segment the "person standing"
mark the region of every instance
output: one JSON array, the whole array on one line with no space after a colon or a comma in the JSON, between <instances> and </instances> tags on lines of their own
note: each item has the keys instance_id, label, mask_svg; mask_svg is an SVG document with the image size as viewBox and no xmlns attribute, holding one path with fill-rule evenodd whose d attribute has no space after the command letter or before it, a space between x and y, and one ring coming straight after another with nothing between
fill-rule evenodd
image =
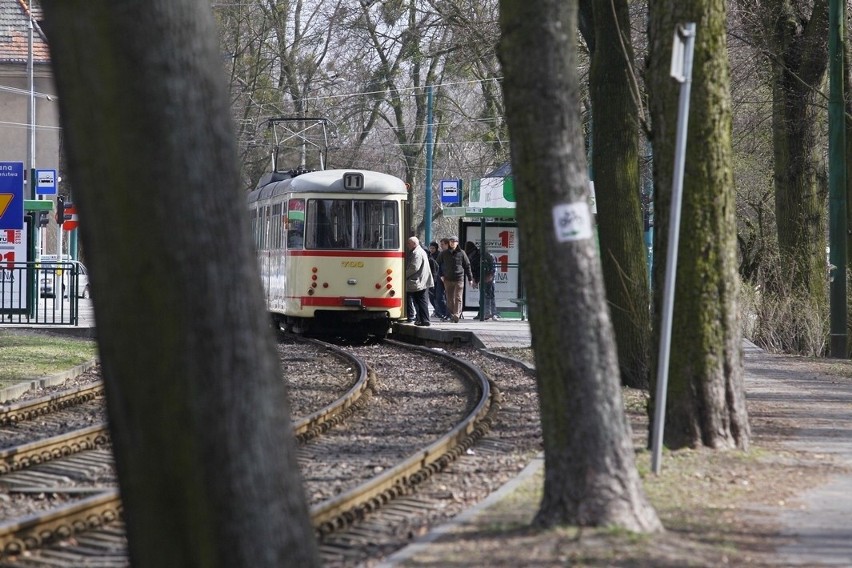
<instances>
[{"instance_id":1,"label":"person standing","mask_svg":"<svg viewBox=\"0 0 852 568\"><path fill-rule=\"evenodd\" d=\"M461 317L462 311L462 297L465 279L473 286L473 280L470 262L466 254L458 245L458 236L451 236L448 240L449 248L441 252L439 258L440 269L443 273L443 281L446 291L448 310L451 320L456 324Z\"/></svg>"},{"instance_id":2,"label":"person standing","mask_svg":"<svg viewBox=\"0 0 852 568\"><path fill-rule=\"evenodd\" d=\"M430 326L429 305L427 297L428 289L434 285L428 254L421 246L417 237L410 237L407 242L409 250L406 265L406 292L412 298L415 308L415 326Z\"/></svg>"},{"instance_id":3,"label":"person standing","mask_svg":"<svg viewBox=\"0 0 852 568\"><path fill-rule=\"evenodd\" d=\"M488 251L484 243L480 252L480 258L482 273L482 279L480 284L483 294L484 301L483 320L500 319L498 315L496 307L495 288L494 282L496 273L497 261L496 257Z\"/></svg>"},{"instance_id":4,"label":"person standing","mask_svg":"<svg viewBox=\"0 0 852 568\"><path fill-rule=\"evenodd\" d=\"M479 249L473 241L467 241L464 246L464 250L469 260L473 277L473 281L476 286L479 286L480 274L480 253Z\"/></svg>"},{"instance_id":5,"label":"person standing","mask_svg":"<svg viewBox=\"0 0 852 568\"><path fill-rule=\"evenodd\" d=\"M448 248L448 240L445 238L441 240L440 248L437 242L430 243L430 264L434 263L433 268L433 278L435 281L435 286L430 289L430 300L434 309L433 315L444 321L449 319L445 291L443 282L441 278L442 274L438 260L441 250Z\"/></svg>"}]
</instances>

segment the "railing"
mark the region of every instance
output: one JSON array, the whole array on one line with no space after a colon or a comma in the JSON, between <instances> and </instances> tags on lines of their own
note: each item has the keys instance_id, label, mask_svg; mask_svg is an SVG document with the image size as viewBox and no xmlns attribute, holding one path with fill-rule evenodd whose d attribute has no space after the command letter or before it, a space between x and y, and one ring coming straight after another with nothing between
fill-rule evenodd
<instances>
[{"instance_id":1,"label":"railing","mask_svg":"<svg viewBox=\"0 0 852 568\"><path fill-rule=\"evenodd\" d=\"M79 317L80 276L82 272L80 263L75 261L17 262L0 264L0 324L78 325Z\"/></svg>"}]
</instances>

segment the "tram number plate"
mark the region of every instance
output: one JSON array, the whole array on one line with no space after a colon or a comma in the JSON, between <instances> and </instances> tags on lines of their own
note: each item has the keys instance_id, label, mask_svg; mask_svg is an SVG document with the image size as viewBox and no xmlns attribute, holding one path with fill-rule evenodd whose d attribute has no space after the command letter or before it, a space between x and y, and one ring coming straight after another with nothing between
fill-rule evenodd
<instances>
[{"instance_id":1,"label":"tram number plate","mask_svg":"<svg viewBox=\"0 0 852 568\"><path fill-rule=\"evenodd\" d=\"M362 173L352 172L347 172L343 174L343 181L344 189L349 190L362 190L364 187L364 178Z\"/></svg>"}]
</instances>

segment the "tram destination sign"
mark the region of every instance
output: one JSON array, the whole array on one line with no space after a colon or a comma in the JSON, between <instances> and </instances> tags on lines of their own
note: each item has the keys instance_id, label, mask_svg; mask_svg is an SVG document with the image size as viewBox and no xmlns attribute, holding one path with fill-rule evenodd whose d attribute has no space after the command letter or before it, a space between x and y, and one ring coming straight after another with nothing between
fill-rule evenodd
<instances>
[{"instance_id":1,"label":"tram destination sign","mask_svg":"<svg viewBox=\"0 0 852 568\"><path fill-rule=\"evenodd\" d=\"M0 162L0 230L20 230L24 228L24 168L22 162Z\"/></svg>"}]
</instances>

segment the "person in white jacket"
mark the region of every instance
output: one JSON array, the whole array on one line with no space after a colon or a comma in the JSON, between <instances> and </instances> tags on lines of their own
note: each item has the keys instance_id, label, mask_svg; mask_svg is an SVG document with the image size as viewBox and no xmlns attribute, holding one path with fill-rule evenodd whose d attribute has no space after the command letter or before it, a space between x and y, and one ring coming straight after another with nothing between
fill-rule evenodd
<instances>
[{"instance_id":1,"label":"person in white jacket","mask_svg":"<svg viewBox=\"0 0 852 568\"><path fill-rule=\"evenodd\" d=\"M407 241L408 251L405 274L406 278L406 293L413 298L415 309L415 326L430 326L428 290L434 286L434 282L427 252L421 247L418 237L410 237Z\"/></svg>"}]
</instances>

